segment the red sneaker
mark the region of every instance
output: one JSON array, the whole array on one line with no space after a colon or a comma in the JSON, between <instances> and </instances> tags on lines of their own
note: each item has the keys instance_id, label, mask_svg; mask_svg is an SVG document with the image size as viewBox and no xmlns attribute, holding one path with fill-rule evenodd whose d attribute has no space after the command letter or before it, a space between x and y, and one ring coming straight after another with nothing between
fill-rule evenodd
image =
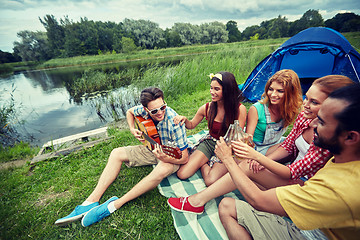
<instances>
[{"instance_id":1,"label":"red sneaker","mask_svg":"<svg viewBox=\"0 0 360 240\"><path fill-rule=\"evenodd\" d=\"M168 201L169 206L173 209L180 212L185 212L199 214L203 213L204 209L204 206L198 207L193 207L188 201L187 197L181 197L179 198L169 198Z\"/></svg>"}]
</instances>

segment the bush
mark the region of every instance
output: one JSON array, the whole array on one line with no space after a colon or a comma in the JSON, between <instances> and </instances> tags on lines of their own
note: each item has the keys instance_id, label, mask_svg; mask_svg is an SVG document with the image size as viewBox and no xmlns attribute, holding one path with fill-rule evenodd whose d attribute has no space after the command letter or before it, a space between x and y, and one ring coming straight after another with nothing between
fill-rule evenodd
<instances>
[{"instance_id":1,"label":"bush","mask_svg":"<svg viewBox=\"0 0 360 240\"><path fill-rule=\"evenodd\" d=\"M11 65L7 64L0 64L0 75L11 73L15 70L14 69Z\"/></svg>"}]
</instances>

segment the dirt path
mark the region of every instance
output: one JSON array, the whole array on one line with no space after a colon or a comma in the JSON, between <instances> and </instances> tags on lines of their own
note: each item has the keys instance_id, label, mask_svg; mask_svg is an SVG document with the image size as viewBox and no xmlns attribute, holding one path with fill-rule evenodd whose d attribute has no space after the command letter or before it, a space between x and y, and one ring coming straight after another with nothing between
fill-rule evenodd
<instances>
[{"instance_id":1,"label":"dirt path","mask_svg":"<svg viewBox=\"0 0 360 240\"><path fill-rule=\"evenodd\" d=\"M3 163L0 163L0 170L7 169L14 167L20 167L24 165L25 165L28 160L16 160L12 161Z\"/></svg>"}]
</instances>

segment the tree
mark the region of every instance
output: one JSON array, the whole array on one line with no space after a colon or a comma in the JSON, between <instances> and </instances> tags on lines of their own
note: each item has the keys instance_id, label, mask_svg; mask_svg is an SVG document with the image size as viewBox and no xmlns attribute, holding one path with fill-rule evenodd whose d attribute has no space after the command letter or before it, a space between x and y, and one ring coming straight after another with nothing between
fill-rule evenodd
<instances>
[{"instance_id":1,"label":"tree","mask_svg":"<svg viewBox=\"0 0 360 240\"><path fill-rule=\"evenodd\" d=\"M61 56L61 55L64 50L64 46L65 40L64 42L65 36L65 32L64 27L60 25L53 15L46 15L43 20L39 17L40 22L41 22L46 30L46 33L49 45L50 54L52 57L56 57Z\"/></svg>"},{"instance_id":2,"label":"tree","mask_svg":"<svg viewBox=\"0 0 360 240\"><path fill-rule=\"evenodd\" d=\"M293 21L295 22L291 24L289 30L289 35L292 36L303 30L304 30L310 27L318 27L325 26L324 23L323 19L321 15L318 10L311 10L311 9L306 12L303 15L299 20Z\"/></svg>"},{"instance_id":3,"label":"tree","mask_svg":"<svg viewBox=\"0 0 360 240\"><path fill-rule=\"evenodd\" d=\"M21 61L21 59L18 55L7 52L4 52L0 50L0 63L4 63L17 62Z\"/></svg>"},{"instance_id":4,"label":"tree","mask_svg":"<svg viewBox=\"0 0 360 240\"><path fill-rule=\"evenodd\" d=\"M77 23L67 23L65 29L65 56L69 57L81 55L97 55L99 47L98 44L98 35L97 30L93 21L88 21L87 18L81 18L81 21Z\"/></svg>"},{"instance_id":5,"label":"tree","mask_svg":"<svg viewBox=\"0 0 360 240\"><path fill-rule=\"evenodd\" d=\"M124 31L122 23L119 23L113 30L113 42L112 49L119 53L122 51L122 37L126 36L125 35L125 31Z\"/></svg>"},{"instance_id":6,"label":"tree","mask_svg":"<svg viewBox=\"0 0 360 240\"><path fill-rule=\"evenodd\" d=\"M147 20L139 20L125 19L123 22L123 27L125 31L127 36L133 39L136 45L147 49L152 49L160 43L160 41L165 39L164 36L164 31L160 28L158 24Z\"/></svg>"},{"instance_id":7,"label":"tree","mask_svg":"<svg viewBox=\"0 0 360 240\"><path fill-rule=\"evenodd\" d=\"M29 31L21 31L16 34L21 39L20 42L14 42L14 53L17 53L21 57L22 61L43 61L48 60L51 58L49 46L46 33L39 31L35 32Z\"/></svg>"},{"instance_id":8,"label":"tree","mask_svg":"<svg viewBox=\"0 0 360 240\"><path fill-rule=\"evenodd\" d=\"M102 51L109 51L113 50L114 40L114 33L118 27L118 25L116 23L112 22L107 22L103 23L103 22L98 21L96 22L95 23L95 28L97 29L98 41L98 48ZM117 38L118 36L121 40L121 36L116 35Z\"/></svg>"},{"instance_id":9,"label":"tree","mask_svg":"<svg viewBox=\"0 0 360 240\"><path fill-rule=\"evenodd\" d=\"M235 21L234 21L231 20L226 23L226 29L228 32L228 42L237 42L242 40L241 32L239 30Z\"/></svg>"},{"instance_id":10,"label":"tree","mask_svg":"<svg viewBox=\"0 0 360 240\"><path fill-rule=\"evenodd\" d=\"M340 13L335 15L332 19L329 19L325 21L325 26L341 32L360 31L360 16L353 13Z\"/></svg>"},{"instance_id":11,"label":"tree","mask_svg":"<svg viewBox=\"0 0 360 240\"><path fill-rule=\"evenodd\" d=\"M122 37L121 41L122 47L122 52L127 53L133 52L133 51L137 50L137 46L135 44L133 39L125 37Z\"/></svg>"},{"instance_id":12,"label":"tree","mask_svg":"<svg viewBox=\"0 0 360 240\"><path fill-rule=\"evenodd\" d=\"M318 10L311 10L311 9L304 13L304 14L300 20L304 20L304 21L306 24L307 28L312 27L317 27L324 26L324 22L322 17Z\"/></svg>"},{"instance_id":13,"label":"tree","mask_svg":"<svg viewBox=\"0 0 360 240\"><path fill-rule=\"evenodd\" d=\"M94 22L95 21L90 21L86 18L81 18L81 20L79 26L80 26L79 39L84 43L85 49L86 49L85 54L94 55L96 55L99 48L99 38L98 31Z\"/></svg>"},{"instance_id":14,"label":"tree","mask_svg":"<svg viewBox=\"0 0 360 240\"><path fill-rule=\"evenodd\" d=\"M258 40L259 38L259 33L257 33L253 36L250 36L250 40L253 41L254 40Z\"/></svg>"},{"instance_id":15,"label":"tree","mask_svg":"<svg viewBox=\"0 0 360 240\"><path fill-rule=\"evenodd\" d=\"M65 45L64 43L65 51L65 56L67 57L71 57L75 56L84 55L86 54L86 51L84 43L81 40L79 36L81 31L79 23L74 23L66 26L65 31Z\"/></svg>"},{"instance_id":16,"label":"tree","mask_svg":"<svg viewBox=\"0 0 360 240\"><path fill-rule=\"evenodd\" d=\"M178 33L180 37L183 44L185 45L189 45L196 44L200 43L201 36L200 31L200 27L197 25L193 25L189 23L175 23L172 28L172 30Z\"/></svg>"},{"instance_id":17,"label":"tree","mask_svg":"<svg viewBox=\"0 0 360 240\"><path fill-rule=\"evenodd\" d=\"M245 29L242 33L243 37L244 40L248 40L257 33L259 32L260 27L256 25L251 26L246 28Z\"/></svg>"},{"instance_id":18,"label":"tree","mask_svg":"<svg viewBox=\"0 0 360 240\"><path fill-rule=\"evenodd\" d=\"M285 17L281 17L281 15L279 15L278 18L276 18L272 20L267 32L268 38L274 38L287 37L288 35L289 25L286 18Z\"/></svg>"},{"instance_id":19,"label":"tree","mask_svg":"<svg viewBox=\"0 0 360 240\"><path fill-rule=\"evenodd\" d=\"M183 45L181 38L178 32L174 31L175 30L169 29L167 28L165 31L165 38L167 43L167 47L179 47Z\"/></svg>"},{"instance_id":20,"label":"tree","mask_svg":"<svg viewBox=\"0 0 360 240\"><path fill-rule=\"evenodd\" d=\"M226 42L228 41L228 33L225 25L219 22L215 21L215 22L201 24L200 26L201 32L201 41L200 39L201 44L214 44Z\"/></svg>"}]
</instances>

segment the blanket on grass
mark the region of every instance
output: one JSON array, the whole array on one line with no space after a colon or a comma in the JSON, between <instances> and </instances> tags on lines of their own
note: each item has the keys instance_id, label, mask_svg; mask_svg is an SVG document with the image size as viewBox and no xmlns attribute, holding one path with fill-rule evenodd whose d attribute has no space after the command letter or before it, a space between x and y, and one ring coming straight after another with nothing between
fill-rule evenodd
<instances>
[{"instance_id":1,"label":"blanket on grass","mask_svg":"<svg viewBox=\"0 0 360 240\"><path fill-rule=\"evenodd\" d=\"M200 240L213 239L228 239L226 232L221 223L218 212L218 205L223 197L231 197L237 199L244 199L238 190L237 190L220 197L219 197L208 202L205 206L205 212L199 215L188 213L182 213L171 209L175 228L181 239L185 240L202 239ZM179 179L175 173L167 177L158 185L158 189L161 194L166 197L179 197L191 195L201 191L206 188L206 186L203 180L200 170L198 170L193 176L185 180ZM208 131L203 131L199 133L188 137L188 140L193 143L199 140Z\"/></svg>"}]
</instances>

